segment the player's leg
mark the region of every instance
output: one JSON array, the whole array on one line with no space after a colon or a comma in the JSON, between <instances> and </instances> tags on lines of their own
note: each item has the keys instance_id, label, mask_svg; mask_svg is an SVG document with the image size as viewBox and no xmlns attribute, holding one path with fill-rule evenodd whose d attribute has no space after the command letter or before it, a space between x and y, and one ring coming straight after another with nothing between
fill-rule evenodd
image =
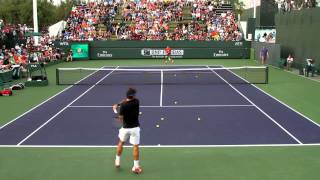
<instances>
[{"instance_id":1,"label":"player's leg","mask_svg":"<svg viewBox=\"0 0 320 180\"><path fill-rule=\"evenodd\" d=\"M173 58L171 57L169 57L170 59L171 64L175 63L174 62Z\"/></svg>"},{"instance_id":2,"label":"player's leg","mask_svg":"<svg viewBox=\"0 0 320 180\"><path fill-rule=\"evenodd\" d=\"M140 129L138 126L137 128L133 128L130 137L130 142L133 146L133 154L134 164L132 170L132 172L138 174L142 173L142 169L139 163L140 154L139 151L140 135Z\"/></svg>"},{"instance_id":3,"label":"player's leg","mask_svg":"<svg viewBox=\"0 0 320 180\"><path fill-rule=\"evenodd\" d=\"M115 165L118 169L120 166L120 160L121 154L122 156L124 141L123 143L120 139L117 146L116 157L115 161Z\"/></svg>"},{"instance_id":4,"label":"player's leg","mask_svg":"<svg viewBox=\"0 0 320 180\"><path fill-rule=\"evenodd\" d=\"M266 56L262 56L262 64L265 65L266 60Z\"/></svg>"},{"instance_id":5,"label":"player's leg","mask_svg":"<svg viewBox=\"0 0 320 180\"><path fill-rule=\"evenodd\" d=\"M123 150L123 146L124 144L127 140L129 136L129 133L127 129L121 128L119 131L119 136L118 134L119 140L117 147L116 157L115 161L115 165L118 169L120 166L120 158L122 154Z\"/></svg>"},{"instance_id":6,"label":"player's leg","mask_svg":"<svg viewBox=\"0 0 320 180\"><path fill-rule=\"evenodd\" d=\"M134 164L132 170L132 172L138 174L142 173L142 169L139 163L139 146L140 145L137 144L133 145L133 154Z\"/></svg>"}]
</instances>

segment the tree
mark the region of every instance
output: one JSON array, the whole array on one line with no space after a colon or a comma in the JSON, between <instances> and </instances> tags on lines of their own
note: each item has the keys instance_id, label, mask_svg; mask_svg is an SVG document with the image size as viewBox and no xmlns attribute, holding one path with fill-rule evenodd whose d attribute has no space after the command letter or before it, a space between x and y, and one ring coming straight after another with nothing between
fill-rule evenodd
<instances>
[{"instance_id":1,"label":"tree","mask_svg":"<svg viewBox=\"0 0 320 180\"><path fill-rule=\"evenodd\" d=\"M26 24L30 27L33 27L32 8L32 0L0 0L0 19L4 20L6 24ZM39 27L46 27L57 22L61 20L66 19L70 12L72 7L72 1L68 0L67 2L63 2L58 6L54 6L51 0L38 0L38 9Z\"/></svg>"}]
</instances>

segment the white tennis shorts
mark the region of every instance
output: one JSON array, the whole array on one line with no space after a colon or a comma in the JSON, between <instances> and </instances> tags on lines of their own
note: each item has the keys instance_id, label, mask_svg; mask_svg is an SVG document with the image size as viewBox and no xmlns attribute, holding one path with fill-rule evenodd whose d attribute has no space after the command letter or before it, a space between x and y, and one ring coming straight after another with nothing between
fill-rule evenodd
<instances>
[{"instance_id":1,"label":"white tennis shorts","mask_svg":"<svg viewBox=\"0 0 320 180\"><path fill-rule=\"evenodd\" d=\"M129 139L130 144L135 145L139 145L140 141L140 127L136 127L134 128L122 128L119 130L119 134L118 136L120 140L120 141L125 142L127 141L130 136L130 141Z\"/></svg>"}]
</instances>

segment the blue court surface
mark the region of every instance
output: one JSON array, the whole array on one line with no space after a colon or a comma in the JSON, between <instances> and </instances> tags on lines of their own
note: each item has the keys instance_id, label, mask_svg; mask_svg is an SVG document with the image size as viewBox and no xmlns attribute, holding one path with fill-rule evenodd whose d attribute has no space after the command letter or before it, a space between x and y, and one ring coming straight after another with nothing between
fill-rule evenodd
<instances>
[{"instance_id":1,"label":"blue court surface","mask_svg":"<svg viewBox=\"0 0 320 180\"><path fill-rule=\"evenodd\" d=\"M129 86L138 89L137 97L140 101L141 145L148 146L216 146L287 145L320 144L320 126L316 123L264 92L254 85L245 83L229 83L236 79L241 80L238 76L228 71L212 71L204 76L196 76L192 75L182 76L178 73L155 73L152 77L156 83L145 84L134 82L138 79L143 79L138 75L126 75L112 76L120 67L114 67L114 71L98 71L94 75L86 77L83 81L91 81L89 85L73 85L7 124L0 128L0 146L114 146L117 141L118 130L113 124L113 113L111 106L125 97L125 93L129 85L125 84L102 85L104 81L126 79L133 83ZM205 83L206 79L210 79L220 83ZM184 66L176 66L173 68L188 68ZM173 80L184 83L169 83ZM154 67L136 67L140 69ZM198 83L202 78L204 78L203 83Z\"/></svg>"}]
</instances>

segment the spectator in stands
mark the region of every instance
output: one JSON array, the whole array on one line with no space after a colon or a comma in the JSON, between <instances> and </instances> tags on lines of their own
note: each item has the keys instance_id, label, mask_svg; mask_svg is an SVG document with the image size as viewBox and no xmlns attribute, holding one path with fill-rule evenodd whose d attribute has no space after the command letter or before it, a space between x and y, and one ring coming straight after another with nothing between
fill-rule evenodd
<instances>
[{"instance_id":1,"label":"spectator in stands","mask_svg":"<svg viewBox=\"0 0 320 180\"><path fill-rule=\"evenodd\" d=\"M291 69L291 66L293 62L294 59L293 58L291 54L289 54L289 55L286 62L286 66L288 71L292 70Z\"/></svg>"},{"instance_id":2,"label":"spectator in stands","mask_svg":"<svg viewBox=\"0 0 320 180\"><path fill-rule=\"evenodd\" d=\"M311 76L314 77L315 67L315 60L310 58L307 58L306 60L307 64L306 65L306 69L305 67L306 71L305 76L309 77L309 73L311 72Z\"/></svg>"},{"instance_id":3,"label":"spectator in stands","mask_svg":"<svg viewBox=\"0 0 320 180\"><path fill-rule=\"evenodd\" d=\"M307 8L313 8L317 6L317 4L316 0L276 0L276 1L278 4L279 13L280 11L284 12L288 12L294 10L299 10Z\"/></svg>"},{"instance_id":4,"label":"spectator in stands","mask_svg":"<svg viewBox=\"0 0 320 180\"><path fill-rule=\"evenodd\" d=\"M0 67L4 70L12 69L11 68L11 64L9 58L9 56L7 50L4 54L4 58L2 62L2 67Z\"/></svg>"},{"instance_id":5,"label":"spectator in stands","mask_svg":"<svg viewBox=\"0 0 320 180\"><path fill-rule=\"evenodd\" d=\"M68 62L72 62L73 60L73 53L72 49L70 49L66 60Z\"/></svg>"},{"instance_id":6,"label":"spectator in stands","mask_svg":"<svg viewBox=\"0 0 320 180\"><path fill-rule=\"evenodd\" d=\"M2 49L0 49L0 70L4 69L2 67L2 66L4 59L4 52L3 54Z\"/></svg>"},{"instance_id":7,"label":"spectator in stands","mask_svg":"<svg viewBox=\"0 0 320 180\"><path fill-rule=\"evenodd\" d=\"M268 49L264 46L263 46L260 51L260 56L261 62L264 66L265 65L267 60L269 57Z\"/></svg>"},{"instance_id":8,"label":"spectator in stands","mask_svg":"<svg viewBox=\"0 0 320 180\"><path fill-rule=\"evenodd\" d=\"M3 60L4 58L4 52L3 54L2 49L0 49L0 60Z\"/></svg>"},{"instance_id":9,"label":"spectator in stands","mask_svg":"<svg viewBox=\"0 0 320 180\"><path fill-rule=\"evenodd\" d=\"M1 18L0 20L0 30L3 28L4 24L3 20Z\"/></svg>"}]
</instances>

